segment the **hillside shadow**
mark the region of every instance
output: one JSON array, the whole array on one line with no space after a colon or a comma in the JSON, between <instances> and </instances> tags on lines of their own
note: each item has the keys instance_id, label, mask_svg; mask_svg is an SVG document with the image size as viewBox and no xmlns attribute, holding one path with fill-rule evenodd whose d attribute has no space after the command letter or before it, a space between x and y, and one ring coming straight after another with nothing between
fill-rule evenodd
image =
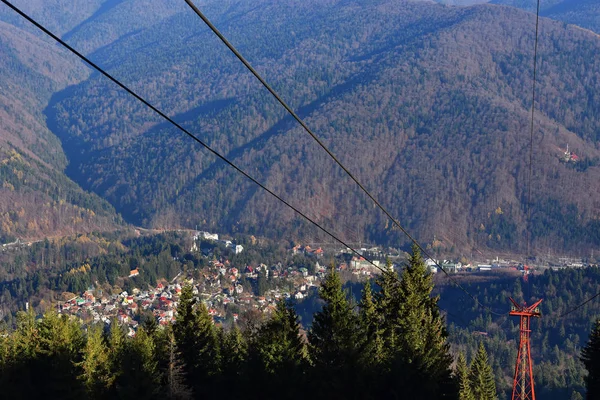
<instances>
[{"instance_id":1,"label":"hillside shadow","mask_svg":"<svg viewBox=\"0 0 600 400\"><path fill-rule=\"evenodd\" d=\"M88 18L84 20L77 25L69 31L65 33L62 37L63 40L67 41L80 31L83 26L93 21L102 15L108 12L122 3L123 3L127 0L108 0L102 4L98 10Z\"/></svg>"}]
</instances>

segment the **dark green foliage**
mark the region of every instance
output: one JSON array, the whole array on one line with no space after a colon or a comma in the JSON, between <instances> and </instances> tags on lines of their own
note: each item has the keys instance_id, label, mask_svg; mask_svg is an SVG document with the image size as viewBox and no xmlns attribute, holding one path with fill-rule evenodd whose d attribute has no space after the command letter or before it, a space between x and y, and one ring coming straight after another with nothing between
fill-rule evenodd
<instances>
[{"instance_id":1,"label":"dark green foliage","mask_svg":"<svg viewBox=\"0 0 600 400\"><path fill-rule=\"evenodd\" d=\"M556 318L571 309L574 305L582 303L596 294L600 277L600 269L596 267L582 268L566 268L558 271L547 269L543 274L530 276L527 284L518 276L499 274L475 274L482 282L463 281L469 291L478 294L479 301L499 313L508 313L510 305L506 298L513 296L520 304L525 300L529 304L538 299L543 298L541 306L542 318L532 319L531 350L537 397L552 400L568 399L574 390L580 393L585 391L585 367L579 360L580 351L587 341L596 319L591 317L600 313L600 303L593 301L563 318ZM470 360L474 358L481 340L485 343L500 399L510 397L519 337L519 320L515 317L491 315L468 299L460 289L447 286L441 293L440 308L448 311L448 329L452 343L464 352Z\"/></svg>"},{"instance_id":2,"label":"dark green foliage","mask_svg":"<svg viewBox=\"0 0 600 400\"><path fill-rule=\"evenodd\" d=\"M463 353L459 353L456 366L456 372L455 374L458 381L459 389L459 400L475 400L471 386L471 382L469 376L469 369L467 365L465 357Z\"/></svg>"},{"instance_id":3,"label":"dark green foliage","mask_svg":"<svg viewBox=\"0 0 600 400\"><path fill-rule=\"evenodd\" d=\"M365 345L365 336L360 327L359 320L346 296L343 291L339 275L332 269L323 281L318 295L325 303L321 311L314 314L312 326L308 336L309 342L309 356L314 367L311 382L314 386L314 390L322 399L334 397L342 393L349 393L345 398L364 398L366 393L359 391L363 388L360 381L362 377L361 351Z\"/></svg>"},{"instance_id":4,"label":"dark green foliage","mask_svg":"<svg viewBox=\"0 0 600 400\"><path fill-rule=\"evenodd\" d=\"M497 397L493 371L488 361L488 356L482 341L480 343L478 351L471 365L469 376L471 382L473 395L477 400L495 400Z\"/></svg>"},{"instance_id":5,"label":"dark green foliage","mask_svg":"<svg viewBox=\"0 0 600 400\"><path fill-rule=\"evenodd\" d=\"M222 373L227 382L234 388L239 388L242 379L248 371L245 370L248 359L248 345L237 325L235 323L229 332L225 332L221 329L220 331L222 360Z\"/></svg>"},{"instance_id":6,"label":"dark green foliage","mask_svg":"<svg viewBox=\"0 0 600 400\"><path fill-rule=\"evenodd\" d=\"M286 398L291 399L304 397L302 389L306 383L305 374L308 364L306 346L300 335L300 328L295 311L283 301L280 301L270 319L262 326L258 330L250 342L249 358L250 376L257 386L261 388L260 393L255 393L254 398Z\"/></svg>"},{"instance_id":7,"label":"dark green foliage","mask_svg":"<svg viewBox=\"0 0 600 400\"><path fill-rule=\"evenodd\" d=\"M93 326L88 329L86 345L84 349L81 365L82 372L80 378L85 387L88 398L93 399L103 399L108 397L109 388L113 386L115 376L111 373L110 350L106 343L102 328L101 326Z\"/></svg>"},{"instance_id":8,"label":"dark green foliage","mask_svg":"<svg viewBox=\"0 0 600 400\"><path fill-rule=\"evenodd\" d=\"M192 294L192 289L189 284L182 288L176 321L173 329L178 351L182 356L186 373L186 384L193 389L197 396L201 394L209 396L216 394L217 388L216 383L221 369L220 349L216 329L205 305L201 302L197 303Z\"/></svg>"},{"instance_id":9,"label":"dark green foliage","mask_svg":"<svg viewBox=\"0 0 600 400\"><path fill-rule=\"evenodd\" d=\"M139 328L133 339L126 341L119 356L120 365L119 370L115 384L118 397L125 399L143 398L146 399L158 399L160 394L159 389L160 380L155 357L155 346L152 337L147 334L143 328Z\"/></svg>"},{"instance_id":10,"label":"dark green foliage","mask_svg":"<svg viewBox=\"0 0 600 400\"><path fill-rule=\"evenodd\" d=\"M80 362L84 344L84 338L78 323L70 320L65 316L59 316L54 313L48 313L44 315L43 319L36 321L32 312L18 314L17 330L4 341L4 350L3 359L0 365L4 365L4 372L0 378L0 385L3 395L13 399L19 399L42 398L46 396L50 398L76 399L81 398L84 394L83 386L77 378L81 372L78 363Z\"/></svg>"},{"instance_id":11,"label":"dark green foliage","mask_svg":"<svg viewBox=\"0 0 600 400\"><path fill-rule=\"evenodd\" d=\"M361 362L365 369L364 373L368 376L372 375L383 363L384 359L384 341L382 337L382 332L380 327L381 322L373 296L370 282L367 282L364 287L361 300L359 304L360 310L359 319L360 317L360 328L362 331L364 342ZM376 380L375 375L371 379Z\"/></svg>"},{"instance_id":12,"label":"dark green foliage","mask_svg":"<svg viewBox=\"0 0 600 400\"><path fill-rule=\"evenodd\" d=\"M596 321L588 342L582 350L581 359L584 364L588 374L586 378L587 395L587 399L595 399L600 397L600 320Z\"/></svg>"},{"instance_id":13,"label":"dark green foliage","mask_svg":"<svg viewBox=\"0 0 600 400\"><path fill-rule=\"evenodd\" d=\"M398 328L400 321L400 309L402 299L399 298L399 289L398 291L399 279L398 275L393 269L391 260L387 259L384 271L377 281L379 289L375 297L376 300L375 307L377 311L380 328L384 343L383 359L383 365L389 365L397 353L398 349L399 333Z\"/></svg>"},{"instance_id":14,"label":"dark green foliage","mask_svg":"<svg viewBox=\"0 0 600 400\"><path fill-rule=\"evenodd\" d=\"M397 335L396 347L391 349L393 356L392 360L394 368L399 368L407 372L395 382L401 382L402 392L425 399L455 398L455 383L451 375L451 365L453 361L449 351L445 324L437 306L439 296L432 296L433 286L433 276L428 270L417 247L413 246L412 253L404 269L396 294L399 307L396 325Z\"/></svg>"},{"instance_id":15,"label":"dark green foliage","mask_svg":"<svg viewBox=\"0 0 600 400\"><path fill-rule=\"evenodd\" d=\"M129 396L189 398L191 386L196 398L217 398L227 391L232 397L273 398L304 396L306 392L345 398L400 398L403 394L412 398L454 398L465 395L464 364L459 358L455 382L448 381L449 360L443 322L438 310L438 299L431 290L434 285L415 250L397 279L389 263L390 274L382 275L373 287L366 286L357 307L342 289L336 273L328 276L320 293L322 310L315 317L306 341L293 309L282 302L263 324L242 333L235 327L224 330L215 326L188 289L181 294L177 325L164 329L146 321L135 338L129 338L115 321L106 336L98 326L82 330L76 321L50 314L38 320L32 312L19 314L17 328L0 337L0 391L13 398L42 397L42 391L66 398L93 398L104 399ZM537 393L547 399L564 399L584 392L584 364L575 359L590 330L589 315L594 315L600 306L593 301L564 319L551 318L596 293L600 276L598 268L551 271L530 277L530 288L524 286L520 278L478 274L476 283L464 284L486 304L496 310L509 309L505 299L508 294L531 293L531 298L545 297L541 306L543 317L532 322L532 350ZM442 286L444 307L451 311L449 326L453 343L472 360L472 388L475 393L485 393L492 399L494 379L500 399L506 398L516 356L517 322L489 316L465 300L464 294L454 287ZM203 369L207 380L199 387L196 380L190 383L188 362L207 356L206 342L214 346L210 371ZM177 250L176 246L161 245L160 240L146 239L138 243L128 242L138 253L159 256ZM470 322L468 327L459 326L457 315ZM479 345L483 340L489 356L486 360ZM248 392L249 384L261 389ZM346 365L354 365L355 371L345 370Z\"/></svg>"}]
</instances>

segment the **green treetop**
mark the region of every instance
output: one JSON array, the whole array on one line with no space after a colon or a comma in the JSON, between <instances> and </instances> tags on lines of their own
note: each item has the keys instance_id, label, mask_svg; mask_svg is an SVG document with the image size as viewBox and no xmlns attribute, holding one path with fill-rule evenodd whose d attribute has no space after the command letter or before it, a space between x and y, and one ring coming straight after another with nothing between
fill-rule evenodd
<instances>
[{"instance_id":1,"label":"green treetop","mask_svg":"<svg viewBox=\"0 0 600 400\"><path fill-rule=\"evenodd\" d=\"M364 287L361 300L359 304L360 310L360 323L363 335L365 341L364 345L362 361L364 368L373 372L375 368L380 368L385 358L383 353L384 349L384 345L381 330L381 323L374 300L370 282L367 282Z\"/></svg>"},{"instance_id":2,"label":"green treetop","mask_svg":"<svg viewBox=\"0 0 600 400\"><path fill-rule=\"evenodd\" d=\"M355 395L353 388L357 383L357 379L360 377L359 364L363 339L360 328L359 320L346 296L343 291L339 275L332 269L322 283L319 295L325 303L321 311L314 314L312 328L308 336L309 340L309 354L315 368L315 375L320 378L327 377L327 379L312 379L321 381L323 385L316 390L325 395L326 391L333 395L338 395L347 391Z\"/></svg>"},{"instance_id":3,"label":"green treetop","mask_svg":"<svg viewBox=\"0 0 600 400\"><path fill-rule=\"evenodd\" d=\"M106 397L106 393L113 384L115 376L111 374L110 365L109 350L106 344L101 326L94 325L89 328L87 334L87 339L83 354L83 359L81 363L82 374L79 377L85 387L87 397L91 399L101 399Z\"/></svg>"},{"instance_id":4,"label":"green treetop","mask_svg":"<svg viewBox=\"0 0 600 400\"><path fill-rule=\"evenodd\" d=\"M471 383L469 379L469 371L465 357L463 353L459 353L459 354L456 366L456 376L458 381L459 389L459 400L475 400L471 387Z\"/></svg>"},{"instance_id":5,"label":"green treetop","mask_svg":"<svg viewBox=\"0 0 600 400\"><path fill-rule=\"evenodd\" d=\"M283 398L301 398L305 369L307 365L307 357L305 344L300 335L300 327L294 309L281 300L269 320L260 327L253 336L250 344L249 355L250 368L253 380L262 389L262 397L257 395L257 398L268 398L273 396Z\"/></svg>"},{"instance_id":6,"label":"green treetop","mask_svg":"<svg viewBox=\"0 0 600 400\"><path fill-rule=\"evenodd\" d=\"M587 399L595 399L600 398L600 320L597 320L592 331L588 342L581 352L581 359L587 370L588 374L586 378L587 394Z\"/></svg>"},{"instance_id":7,"label":"green treetop","mask_svg":"<svg viewBox=\"0 0 600 400\"><path fill-rule=\"evenodd\" d=\"M488 361L488 356L482 341L473 360L470 370L469 376L473 393L476 400L495 400L497 397L495 382L492 369Z\"/></svg>"},{"instance_id":8,"label":"green treetop","mask_svg":"<svg viewBox=\"0 0 600 400\"><path fill-rule=\"evenodd\" d=\"M390 346L386 350L391 356L393 370L402 373L403 379L397 379L391 384L401 385L405 394L434 399L456 396L456 387L452 376L451 365L453 361L449 351L444 321L440 314L437 303L439 298L432 295L434 285L432 276L428 270L417 247L413 245L412 254L408 260L399 283L392 283L393 275L385 274L381 279L383 293L379 295L380 305L385 317L392 319L384 322L384 334L395 334L395 343L390 342Z\"/></svg>"},{"instance_id":9,"label":"green treetop","mask_svg":"<svg viewBox=\"0 0 600 400\"><path fill-rule=\"evenodd\" d=\"M197 395L201 393L208 395L216 391L215 378L220 374L220 364L219 343L215 327L206 307L203 303L195 304L192 294L192 289L190 285L186 285L182 290L179 301L178 312L173 330L179 353L182 355L187 374L187 384L192 387Z\"/></svg>"}]
</instances>

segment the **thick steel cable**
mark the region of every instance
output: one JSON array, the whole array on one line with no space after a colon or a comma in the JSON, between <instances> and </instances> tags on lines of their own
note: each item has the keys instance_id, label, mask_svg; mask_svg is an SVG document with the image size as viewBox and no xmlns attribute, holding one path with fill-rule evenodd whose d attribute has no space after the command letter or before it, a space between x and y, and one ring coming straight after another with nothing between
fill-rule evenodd
<instances>
[{"instance_id":1,"label":"thick steel cable","mask_svg":"<svg viewBox=\"0 0 600 400\"><path fill-rule=\"evenodd\" d=\"M157 114L183 132L202 146L242 175L288 207L342 245L348 248L356 255L363 258L372 265L383 273L387 273L386 270L378 266L371 260L361 254L318 223L265 186L224 156L187 130L124 84L122 83L96 64L80 53L28 15L6 0L0 0L1 1L39 29L107 78L117 85Z\"/></svg>"},{"instance_id":2,"label":"thick steel cable","mask_svg":"<svg viewBox=\"0 0 600 400\"><path fill-rule=\"evenodd\" d=\"M537 62L538 48L539 28L540 6L540 0L537 0L536 22L534 44L533 74L532 91L531 114L530 130L529 153L528 185L527 204L527 222L526 245L526 264L531 255L531 204L532 180L533 168L534 126L535 106L537 75ZM531 290L528 278L528 297L531 298Z\"/></svg>"},{"instance_id":3,"label":"thick steel cable","mask_svg":"<svg viewBox=\"0 0 600 400\"><path fill-rule=\"evenodd\" d=\"M245 58L228 40L216 27L198 8L191 0L184 0L188 5L210 29L228 48L285 109L336 163L392 222L421 252L424 255L433 261L436 265L451 281L471 298L481 307L496 315L504 315L495 312L484 305L461 285L452 278L448 273L420 244L380 203L337 158L309 127L252 66Z\"/></svg>"},{"instance_id":4,"label":"thick steel cable","mask_svg":"<svg viewBox=\"0 0 600 400\"><path fill-rule=\"evenodd\" d=\"M578 305L564 313L557 316L556 318L562 318L576 311L585 305L589 303L600 296L600 292L593 296Z\"/></svg>"}]
</instances>

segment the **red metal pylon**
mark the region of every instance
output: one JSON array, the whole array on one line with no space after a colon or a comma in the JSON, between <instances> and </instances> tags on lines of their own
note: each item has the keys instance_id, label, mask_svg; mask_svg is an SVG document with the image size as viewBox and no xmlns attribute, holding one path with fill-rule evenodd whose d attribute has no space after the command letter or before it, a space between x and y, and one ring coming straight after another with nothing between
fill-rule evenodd
<instances>
[{"instance_id":1,"label":"red metal pylon","mask_svg":"<svg viewBox=\"0 0 600 400\"><path fill-rule=\"evenodd\" d=\"M509 316L520 316L520 337L518 353L516 362L512 396L512 400L536 400L535 396L533 372L533 366L531 358L530 343L530 317L541 317L538 306L542 301L541 299L530 306L525 305L520 305L511 298L509 299L513 304Z\"/></svg>"}]
</instances>

